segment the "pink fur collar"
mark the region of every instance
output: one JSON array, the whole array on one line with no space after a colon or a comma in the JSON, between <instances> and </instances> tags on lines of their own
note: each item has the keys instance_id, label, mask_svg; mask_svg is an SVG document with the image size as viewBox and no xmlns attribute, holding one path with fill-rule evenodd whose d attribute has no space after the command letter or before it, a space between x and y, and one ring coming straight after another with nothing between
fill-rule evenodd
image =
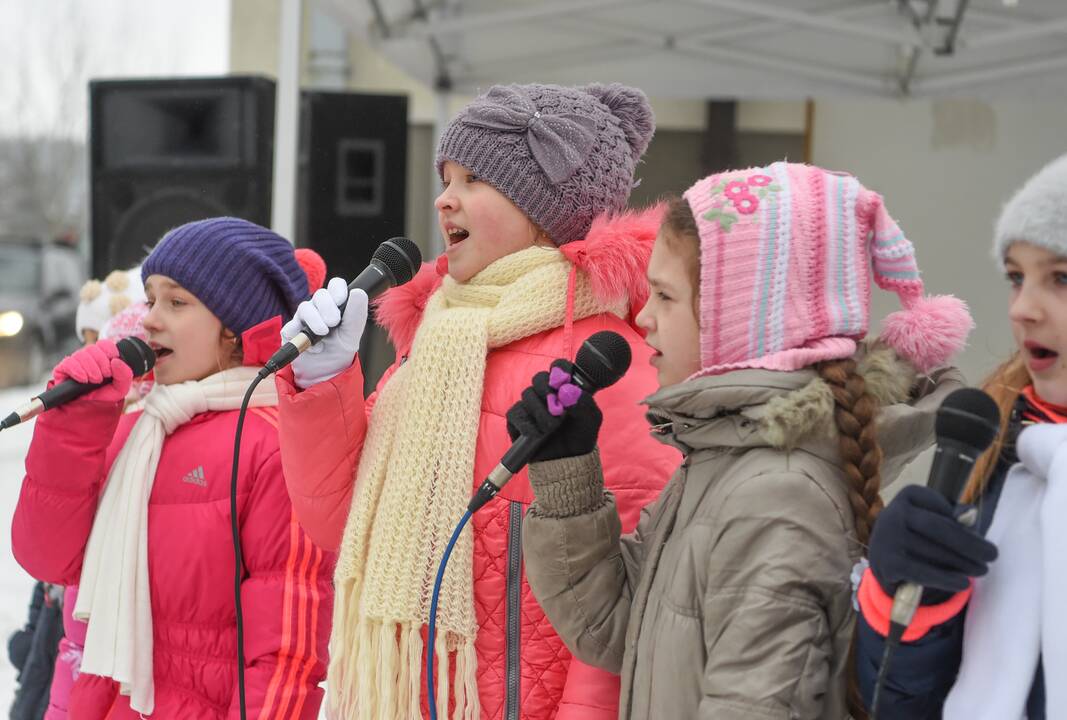
<instances>
[{"instance_id":1,"label":"pink fur collar","mask_svg":"<svg viewBox=\"0 0 1067 720\"><path fill-rule=\"evenodd\" d=\"M657 205L641 211L628 211L613 217L602 215L595 219L585 239L562 245L561 250L574 265L589 277L594 294L602 303L609 304L628 298L632 319L645 304L649 294L646 271L653 244L663 216L664 205ZM425 263L413 280L406 284L389 290L376 303L376 320L388 332L390 340L398 351L405 352L409 349L429 298L440 284L446 265L439 260L435 265Z\"/></svg>"}]
</instances>

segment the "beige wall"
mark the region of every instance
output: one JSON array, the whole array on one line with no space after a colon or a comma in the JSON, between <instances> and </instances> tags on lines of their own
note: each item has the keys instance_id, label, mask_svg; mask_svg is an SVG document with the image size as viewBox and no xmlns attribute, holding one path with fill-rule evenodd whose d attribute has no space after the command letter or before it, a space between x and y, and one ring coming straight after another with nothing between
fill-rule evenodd
<instances>
[{"instance_id":1,"label":"beige wall","mask_svg":"<svg viewBox=\"0 0 1067 720\"><path fill-rule=\"evenodd\" d=\"M278 65L280 9L280 0L230 0L231 19L230 24L230 72L237 74L245 73L264 74L276 78Z\"/></svg>"},{"instance_id":2,"label":"beige wall","mask_svg":"<svg viewBox=\"0 0 1067 720\"><path fill-rule=\"evenodd\" d=\"M229 72L235 74L259 74L277 78L279 54L281 0L230 0L230 31ZM302 46L305 50L305 56L302 60L302 85L308 85L306 54L310 24L309 19L313 9L311 2L305 2Z\"/></svg>"},{"instance_id":3,"label":"beige wall","mask_svg":"<svg viewBox=\"0 0 1067 720\"><path fill-rule=\"evenodd\" d=\"M914 243L925 283L932 292L957 294L969 303L978 326L960 363L970 380L977 381L1013 349L1006 314L1007 285L989 257L993 224L1005 199L1046 161L1067 151L1067 103L1034 103L916 100L908 102L880 101L838 101L817 103L814 122L813 161L817 164L854 173L867 185L883 194L888 209ZM883 313L896 308L895 296L879 291L874 296L875 308Z\"/></svg>"},{"instance_id":4,"label":"beige wall","mask_svg":"<svg viewBox=\"0 0 1067 720\"><path fill-rule=\"evenodd\" d=\"M993 221L1007 194L1046 160L1067 150L1067 102L1040 104L1033 103L912 100L831 100L816 102L811 160L826 167L850 171L886 197L889 209L915 243L926 282L932 291L956 293L970 302L978 327L960 364L971 379L977 379L1011 349L1004 307L1004 286L987 255ZM430 89L394 65L365 43L351 43L351 88L369 92L403 92L410 95L408 234L422 242L431 231L432 169L431 125L437 109ZM279 0L231 0L231 71L274 74L277 66ZM778 133L801 132L804 126L803 102L741 102L738 109L738 127L744 131ZM704 101L658 100L653 88L648 88L661 130L698 131L704 126ZM692 148L682 142L675 166L680 187L693 180ZM877 316L896 308L894 297L879 291L873 295ZM657 161L657 173L671 172L669 153ZM470 98L459 95L450 98L450 114Z\"/></svg>"}]
</instances>

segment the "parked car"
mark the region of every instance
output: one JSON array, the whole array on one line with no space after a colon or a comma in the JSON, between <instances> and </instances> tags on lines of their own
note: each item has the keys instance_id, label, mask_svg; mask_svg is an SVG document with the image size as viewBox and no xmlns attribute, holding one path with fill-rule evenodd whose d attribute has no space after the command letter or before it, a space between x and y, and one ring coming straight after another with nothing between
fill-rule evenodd
<instances>
[{"instance_id":1,"label":"parked car","mask_svg":"<svg viewBox=\"0 0 1067 720\"><path fill-rule=\"evenodd\" d=\"M40 383L53 363L79 345L74 331L75 316L81 287L85 280L84 261L74 248L26 235L0 234L0 387Z\"/></svg>"}]
</instances>

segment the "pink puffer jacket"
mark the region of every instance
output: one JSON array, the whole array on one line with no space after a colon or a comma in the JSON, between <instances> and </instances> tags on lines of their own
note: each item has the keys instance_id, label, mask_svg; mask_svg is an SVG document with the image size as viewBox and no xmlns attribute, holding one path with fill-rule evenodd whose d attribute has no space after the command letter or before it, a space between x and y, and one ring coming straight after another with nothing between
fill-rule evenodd
<instances>
[{"instance_id":1,"label":"pink puffer jacket","mask_svg":"<svg viewBox=\"0 0 1067 720\"><path fill-rule=\"evenodd\" d=\"M479 631L476 641L482 719L605 720L617 717L618 677L573 660L530 591L522 571L521 532L524 515L533 498L525 470L506 484L499 496L473 516L475 605ZM620 382L596 394L604 416L600 445L608 487L615 492L626 530L635 526L641 507L655 499L681 459L679 453L650 438L640 401L657 389L655 372L648 363L650 351L629 321L605 313L520 340L488 353L472 486L472 492L511 445L504 416L536 373L547 369L554 358L572 357L582 341L600 330L613 330L626 338L633 350L633 366ZM374 395L365 402L362 395L363 378L358 364L331 380L298 392L288 372L278 376L283 468L297 515L313 540L329 551L339 547L351 500L355 475ZM588 273L595 291L602 300L629 299L631 310L639 309L647 298L646 266L662 213L655 209L595 223L586 239L562 248L579 270ZM378 320L387 328L401 362L408 353L426 301L442 280L437 271L427 265L411 283L391 290L379 308ZM395 365L378 385L387 383Z\"/></svg>"},{"instance_id":2,"label":"pink puffer jacket","mask_svg":"<svg viewBox=\"0 0 1067 720\"><path fill-rule=\"evenodd\" d=\"M168 436L162 449L148 508L148 563L153 625L154 717L169 720L232 720L238 717L233 562L229 504L231 467L237 411L202 412ZM300 528L282 478L276 407L250 409L244 427L237 492L245 574L241 586L245 631L244 644L248 718L316 719L321 699L332 606L333 553L316 546ZM140 413L122 415L122 404L83 398L45 413L38 419L26 462L27 471L11 529L15 559L34 577L63 585L78 584L86 544L107 473ZM111 680L81 673L70 695L69 719L139 720ZM268 355L278 346L278 319L252 329L243 336L246 361ZM257 350L254 338L272 341Z\"/></svg>"}]
</instances>

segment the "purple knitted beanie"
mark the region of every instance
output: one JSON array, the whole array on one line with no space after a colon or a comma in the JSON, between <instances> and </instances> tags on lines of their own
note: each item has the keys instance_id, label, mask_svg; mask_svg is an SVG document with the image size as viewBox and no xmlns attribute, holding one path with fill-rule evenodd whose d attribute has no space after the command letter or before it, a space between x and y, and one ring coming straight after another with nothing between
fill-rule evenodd
<instances>
[{"instance_id":1,"label":"purple knitted beanie","mask_svg":"<svg viewBox=\"0 0 1067 720\"><path fill-rule=\"evenodd\" d=\"M444 161L452 160L476 174L512 201L559 246L583 238L597 215L622 211L632 190L635 165L653 137L654 117L647 99L640 90L619 84L572 87L534 84L495 86L466 106L441 134L435 165L440 175Z\"/></svg>"},{"instance_id":2,"label":"purple knitted beanie","mask_svg":"<svg viewBox=\"0 0 1067 720\"><path fill-rule=\"evenodd\" d=\"M142 266L142 278L157 274L167 276L195 295L228 329L238 335L276 315L291 316L299 303L309 297L307 275L297 261L292 244L276 233L246 220L229 217L217 217L189 223L169 231L153 250Z\"/></svg>"}]
</instances>

